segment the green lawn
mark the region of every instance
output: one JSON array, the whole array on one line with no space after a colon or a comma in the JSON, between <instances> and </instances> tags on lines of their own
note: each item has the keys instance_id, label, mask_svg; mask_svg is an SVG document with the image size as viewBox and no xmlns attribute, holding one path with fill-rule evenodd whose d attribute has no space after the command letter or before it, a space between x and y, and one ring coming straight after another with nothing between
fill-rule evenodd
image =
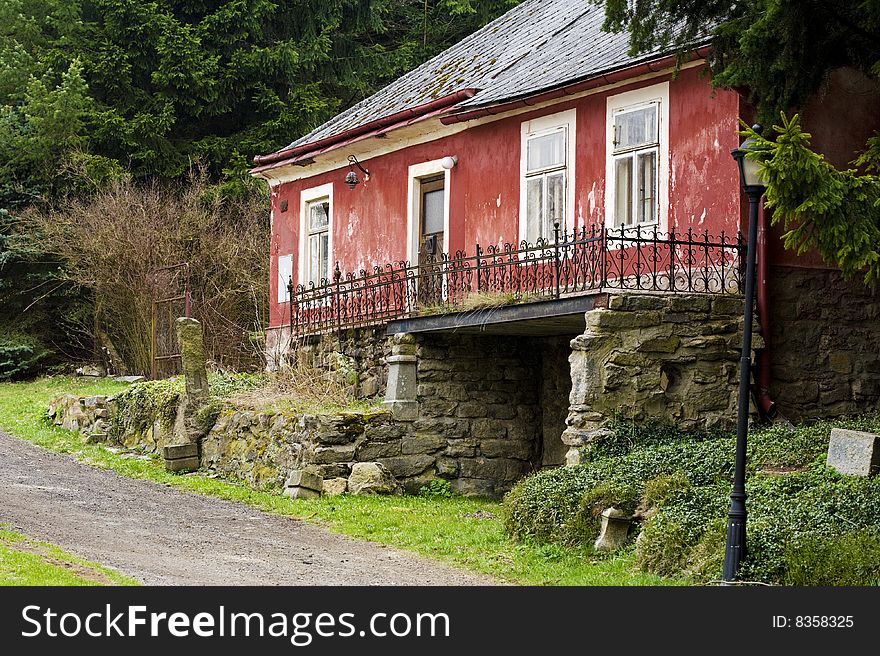
<instances>
[{"instance_id":1,"label":"green lawn","mask_svg":"<svg viewBox=\"0 0 880 656\"><path fill-rule=\"evenodd\" d=\"M664 579L635 570L632 549L609 557L561 547L518 544L509 541L502 528L500 503L458 497L434 499L415 497L366 497L346 496L313 500L292 500L273 491L256 491L236 482L209 477L201 473L182 475L167 473L159 459L122 458L101 445L84 445L77 434L51 426L43 419L49 400L63 393L90 394L112 394L126 386L108 381L88 381L66 377L53 377L25 383L0 383L0 428L50 450L73 455L79 460L98 467L108 468L128 477L145 479L185 490L249 504L266 511L312 521L344 534L413 551L467 569L492 575L513 583L533 585L684 585L688 581L677 579ZM467 517L480 511L480 517Z\"/></svg>"},{"instance_id":2,"label":"green lawn","mask_svg":"<svg viewBox=\"0 0 880 656\"><path fill-rule=\"evenodd\" d=\"M0 528L0 586L86 586L109 585L140 585L137 581L97 564L77 557L51 544L34 540L14 531Z\"/></svg>"}]
</instances>

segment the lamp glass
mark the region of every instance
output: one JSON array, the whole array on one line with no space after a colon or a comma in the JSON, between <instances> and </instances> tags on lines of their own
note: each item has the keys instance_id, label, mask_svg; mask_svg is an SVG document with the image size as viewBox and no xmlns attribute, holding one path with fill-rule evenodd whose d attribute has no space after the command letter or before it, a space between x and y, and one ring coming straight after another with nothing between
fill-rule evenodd
<instances>
[{"instance_id":1,"label":"lamp glass","mask_svg":"<svg viewBox=\"0 0 880 656\"><path fill-rule=\"evenodd\" d=\"M441 166L445 169L450 169L454 167L457 163L457 156L446 156L441 159Z\"/></svg>"}]
</instances>

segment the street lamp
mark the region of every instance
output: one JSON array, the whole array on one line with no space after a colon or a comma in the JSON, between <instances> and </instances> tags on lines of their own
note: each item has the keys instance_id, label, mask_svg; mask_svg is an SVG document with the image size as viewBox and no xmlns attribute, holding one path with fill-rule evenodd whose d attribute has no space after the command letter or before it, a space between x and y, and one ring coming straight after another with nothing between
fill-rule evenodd
<instances>
[{"instance_id":1,"label":"street lamp","mask_svg":"<svg viewBox=\"0 0 880 656\"><path fill-rule=\"evenodd\" d=\"M735 580L746 551L746 523L747 519L745 485L745 469L749 406L749 383L751 364L751 352L756 255L758 206L765 189L760 171L760 164L745 155L755 147L755 140L750 137L730 153L738 165L741 185L749 200L749 218L745 276L744 319L740 369L734 482L731 493L722 580L729 583ZM759 135L762 131L762 126L756 124L751 128Z\"/></svg>"}]
</instances>

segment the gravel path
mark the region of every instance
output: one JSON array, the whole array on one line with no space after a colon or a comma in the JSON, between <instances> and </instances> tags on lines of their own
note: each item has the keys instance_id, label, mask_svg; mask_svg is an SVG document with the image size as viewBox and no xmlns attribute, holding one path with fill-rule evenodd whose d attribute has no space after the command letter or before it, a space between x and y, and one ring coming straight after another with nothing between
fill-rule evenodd
<instances>
[{"instance_id":1,"label":"gravel path","mask_svg":"<svg viewBox=\"0 0 880 656\"><path fill-rule=\"evenodd\" d=\"M149 585L494 585L497 580L463 572L412 554L345 537L305 522L261 512L245 505L183 492L150 482L121 477L116 473L82 464L68 456L50 452L0 431L0 521L33 538L48 541L76 554L112 567Z\"/></svg>"}]
</instances>

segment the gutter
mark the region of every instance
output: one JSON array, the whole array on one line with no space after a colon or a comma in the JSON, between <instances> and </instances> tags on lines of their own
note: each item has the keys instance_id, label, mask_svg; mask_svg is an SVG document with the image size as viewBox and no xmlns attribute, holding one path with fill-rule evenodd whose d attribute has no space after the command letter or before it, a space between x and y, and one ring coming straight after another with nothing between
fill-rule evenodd
<instances>
[{"instance_id":1,"label":"gutter","mask_svg":"<svg viewBox=\"0 0 880 656\"><path fill-rule=\"evenodd\" d=\"M440 119L443 124L448 125L502 113L523 107L532 106L537 104L626 80L641 74L656 72L666 69L676 64L677 58L674 54L660 59L648 61L637 65L594 76L559 88L527 96L520 99L477 109L450 114ZM706 45L697 48L689 54L688 61L704 59L710 50L710 46Z\"/></svg>"},{"instance_id":2,"label":"gutter","mask_svg":"<svg viewBox=\"0 0 880 656\"><path fill-rule=\"evenodd\" d=\"M756 353L757 376L756 383L756 403L761 414L768 420L774 420L778 415L778 409L775 402L770 396L770 386L772 382L771 367L770 301L767 281L768 277L768 218L766 210L762 203L759 215L757 252L757 306L759 322L765 346Z\"/></svg>"},{"instance_id":3,"label":"gutter","mask_svg":"<svg viewBox=\"0 0 880 656\"><path fill-rule=\"evenodd\" d=\"M394 113L327 137L292 148L284 149L271 154L254 156L254 164L258 166L250 172L257 173L291 161L295 159L301 159L320 150L324 150L381 129L392 129L397 126L453 106L476 95L477 89L470 88L458 91L430 102Z\"/></svg>"}]
</instances>

